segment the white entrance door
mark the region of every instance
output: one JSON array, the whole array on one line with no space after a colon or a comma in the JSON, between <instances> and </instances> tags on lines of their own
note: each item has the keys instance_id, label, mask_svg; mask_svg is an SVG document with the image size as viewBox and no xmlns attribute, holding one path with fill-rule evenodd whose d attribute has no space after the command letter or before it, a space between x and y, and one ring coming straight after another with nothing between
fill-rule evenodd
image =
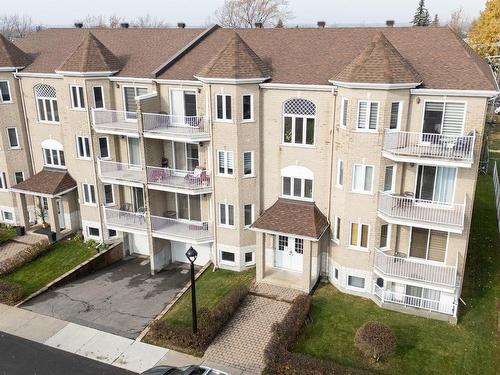
<instances>
[{"instance_id":1,"label":"white entrance door","mask_svg":"<svg viewBox=\"0 0 500 375\"><path fill-rule=\"evenodd\" d=\"M302 272L303 262L303 240L291 237L279 235L278 238L278 243L275 252L275 267L300 272Z\"/></svg>"},{"instance_id":2,"label":"white entrance door","mask_svg":"<svg viewBox=\"0 0 500 375\"><path fill-rule=\"evenodd\" d=\"M62 200L59 198L60 199L56 199L56 204L58 216L59 224L60 229L65 229L64 206L63 208L63 205Z\"/></svg>"}]
</instances>

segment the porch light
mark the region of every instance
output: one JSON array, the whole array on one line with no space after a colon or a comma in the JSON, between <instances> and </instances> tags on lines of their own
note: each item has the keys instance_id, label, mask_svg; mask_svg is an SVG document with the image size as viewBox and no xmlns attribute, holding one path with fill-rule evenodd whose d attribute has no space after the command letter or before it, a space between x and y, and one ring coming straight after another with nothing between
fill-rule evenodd
<instances>
[{"instance_id":1,"label":"porch light","mask_svg":"<svg viewBox=\"0 0 500 375\"><path fill-rule=\"evenodd\" d=\"M188 250L185 255L187 255L186 256L192 265L196 261L198 254L196 250L191 246Z\"/></svg>"}]
</instances>

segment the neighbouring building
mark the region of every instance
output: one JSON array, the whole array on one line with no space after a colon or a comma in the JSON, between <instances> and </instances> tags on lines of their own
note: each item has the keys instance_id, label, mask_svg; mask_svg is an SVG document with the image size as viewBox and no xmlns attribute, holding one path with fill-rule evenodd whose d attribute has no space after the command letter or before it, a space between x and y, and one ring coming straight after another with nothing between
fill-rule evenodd
<instances>
[{"instance_id":1,"label":"neighbouring building","mask_svg":"<svg viewBox=\"0 0 500 375\"><path fill-rule=\"evenodd\" d=\"M173 261L186 261L185 252L191 245L198 251L198 265L211 261L218 267L239 271L256 265L257 280L310 291L322 275L342 291L372 298L378 305L454 321L456 317L464 270L487 103L499 91L490 68L448 28L410 28L224 29L216 26L206 29L48 29L11 42L0 36L0 121L2 144L0 163L0 208L2 221L30 228L47 221L54 237L81 230L86 238L104 242L123 241L126 252L149 257L153 274Z\"/></svg>"}]
</instances>

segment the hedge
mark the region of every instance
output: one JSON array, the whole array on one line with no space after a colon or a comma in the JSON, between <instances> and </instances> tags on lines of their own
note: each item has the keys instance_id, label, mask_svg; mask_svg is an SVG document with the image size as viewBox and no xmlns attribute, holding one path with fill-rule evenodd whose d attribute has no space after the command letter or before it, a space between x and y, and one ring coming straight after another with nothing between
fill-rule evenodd
<instances>
[{"instance_id":1,"label":"hedge","mask_svg":"<svg viewBox=\"0 0 500 375\"><path fill-rule=\"evenodd\" d=\"M11 282L4 280L0 280L0 303L9 305L13 305L21 299L23 294L23 290L22 286L16 283Z\"/></svg>"},{"instance_id":2,"label":"hedge","mask_svg":"<svg viewBox=\"0 0 500 375\"><path fill-rule=\"evenodd\" d=\"M0 275L8 274L12 272L35 259L43 254L50 249L50 243L45 240L32 246L22 250L13 256L6 259L0 262Z\"/></svg>"}]
</instances>

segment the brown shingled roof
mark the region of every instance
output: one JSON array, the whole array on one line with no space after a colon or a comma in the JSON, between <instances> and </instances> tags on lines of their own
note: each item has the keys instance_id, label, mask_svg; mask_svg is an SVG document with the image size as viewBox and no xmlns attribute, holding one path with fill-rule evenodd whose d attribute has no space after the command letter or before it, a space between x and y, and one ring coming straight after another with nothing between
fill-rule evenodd
<instances>
[{"instance_id":1,"label":"brown shingled roof","mask_svg":"<svg viewBox=\"0 0 500 375\"><path fill-rule=\"evenodd\" d=\"M23 67L29 64L30 60L29 56L0 33L0 67Z\"/></svg>"},{"instance_id":2,"label":"brown shingled roof","mask_svg":"<svg viewBox=\"0 0 500 375\"><path fill-rule=\"evenodd\" d=\"M318 208L314 202L307 202L280 198L269 208L252 224L252 228L300 236L310 237L318 239L323 233L328 226L328 221L324 214Z\"/></svg>"},{"instance_id":3,"label":"brown shingled roof","mask_svg":"<svg viewBox=\"0 0 500 375\"><path fill-rule=\"evenodd\" d=\"M115 72L120 70L120 63L116 56L101 42L90 32L88 32L85 38L69 57L68 57L58 69L58 71L71 72Z\"/></svg>"},{"instance_id":4,"label":"brown shingled roof","mask_svg":"<svg viewBox=\"0 0 500 375\"><path fill-rule=\"evenodd\" d=\"M332 78L332 81L355 83L368 83L387 84L410 83L419 83L423 80L418 73L413 67L398 51L381 32L373 37L371 41L361 53L338 74Z\"/></svg>"},{"instance_id":5,"label":"brown shingled roof","mask_svg":"<svg viewBox=\"0 0 500 375\"><path fill-rule=\"evenodd\" d=\"M233 32L227 43L196 75L203 78L221 78L238 79L261 78L269 78L271 75L271 70L260 58L241 38L237 32Z\"/></svg>"},{"instance_id":6,"label":"brown shingled roof","mask_svg":"<svg viewBox=\"0 0 500 375\"><path fill-rule=\"evenodd\" d=\"M49 168L43 168L40 172L12 187L12 189L25 191L34 195L38 193L54 196L69 190L77 186L76 182L66 170L53 169Z\"/></svg>"}]
</instances>

